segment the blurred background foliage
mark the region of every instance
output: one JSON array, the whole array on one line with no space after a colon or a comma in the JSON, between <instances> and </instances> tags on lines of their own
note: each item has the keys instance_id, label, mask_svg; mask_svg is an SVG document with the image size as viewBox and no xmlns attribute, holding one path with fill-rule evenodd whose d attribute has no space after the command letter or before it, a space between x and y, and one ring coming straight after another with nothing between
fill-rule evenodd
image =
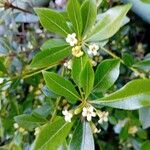
<instances>
[{"instance_id":1,"label":"blurred background foliage","mask_svg":"<svg viewBox=\"0 0 150 150\"><path fill-rule=\"evenodd\" d=\"M33 8L36 7L47 7L56 9L60 11L64 11L66 4L66 0L0 0L0 92L0 150L29 150L35 137L34 132L34 128L44 123L46 118L50 118L56 103L53 100L56 96L47 89L44 85L44 81L40 72L40 70L30 70L29 65L34 55L39 51L41 46L46 40L58 36L44 30L39 23L38 18L35 14ZM148 121L143 130L139 117L138 111L126 111L108 108L110 113L109 122L103 125L103 131L99 134L95 135L95 143L97 149L106 150L116 150L118 149L125 150L136 149L149 150L150 146L150 128L146 128L150 125L149 117ZM136 11L135 12L139 15L134 14L134 8L128 15L127 24L111 39L107 45L108 48L122 58L129 67L133 65L136 67L147 76L150 76L150 27L148 17L148 11L146 11L145 16ZM121 68L121 73L119 79L114 87L110 91L114 91L118 88L122 87L125 83L134 78L137 78L137 75L132 73L130 70L123 66ZM26 114L29 118L26 122L31 124L30 117L39 120L39 125L33 123L32 121L33 128L28 129L28 126L16 127L14 117L21 114ZM98 12L102 12L113 6L121 4L123 3L118 0L104 0L101 6L98 10ZM147 0L146 3L140 2L150 10L150 5ZM107 56L104 53L101 57L100 61ZM52 69L52 71L59 70L59 66ZM65 101L60 105L65 105ZM142 61L145 57L147 60ZM69 75L68 71L64 72ZM146 113L150 114L150 110ZM133 0L129 2L134 2Z\"/></svg>"}]
</instances>

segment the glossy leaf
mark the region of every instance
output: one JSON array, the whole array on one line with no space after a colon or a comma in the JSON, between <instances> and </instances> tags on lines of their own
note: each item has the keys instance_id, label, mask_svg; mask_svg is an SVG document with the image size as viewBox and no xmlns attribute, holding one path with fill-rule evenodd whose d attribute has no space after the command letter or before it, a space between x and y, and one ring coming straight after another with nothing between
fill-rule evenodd
<instances>
[{"instance_id":1,"label":"glossy leaf","mask_svg":"<svg viewBox=\"0 0 150 150\"><path fill-rule=\"evenodd\" d=\"M86 55L83 56L78 58L74 57L73 60L72 70L71 73L73 79L75 83L79 86L81 85L80 82L80 76L81 72L83 69L88 59Z\"/></svg>"},{"instance_id":2,"label":"glossy leaf","mask_svg":"<svg viewBox=\"0 0 150 150\"><path fill-rule=\"evenodd\" d=\"M46 83L47 87L55 93L61 96L67 97L65 98L71 103L75 103L78 99L79 101L80 97L78 93L71 82L69 80L65 80L64 78L60 76L55 73L49 72L44 71L43 73L44 79Z\"/></svg>"},{"instance_id":3,"label":"glossy leaf","mask_svg":"<svg viewBox=\"0 0 150 150\"><path fill-rule=\"evenodd\" d=\"M94 24L95 23L97 11L96 0L85 0L82 5L81 8L81 12L83 27L83 33L85 36L86 32L90 31Z\"/></svg>"},{"instance_id":4,"label":"glossy leaf","mask_svg":"<svg viewBox=\"0 0 150 150\"><path fill-rule=\"evenodd\" d=\"M123 87L119 90L103 98L97 99L99 100L92 101L92 103L97 105L109 106L115 108L123 109L128 110L133 110L148 106L150 106L150 98L149 100L150 94L150 79L137 79L139 80L135 80L131 81L128 83Z\"/></svg>"},{"instance_id":5,"label":"glossy leaf","mask_svg":"<svg viewBox=\"0 0 150 150\"><path fill-rule=\"evenodd\" d=\"M73 136L70 142L68 150L95 150L94 141L90 125L89 123L84 121L83 123L80 121L79 121L73 133Z\"/></svg>"},{"instance_id":6,"label":"glossy leaf","mask_svg":"<svg viewBox=\"0 0 150 150\"><path fill-rule=\"evenodd\" d=\"M101 62L103 63L99 64L99 66L97 68L95 75L94 91L95 90L101 92L105 92L107 90L114 84L117 79L119 75L120 70L119 72L120 63L119 60L113 59L108 59L103 61Z\"/></svg>"},{"instance_id":7,"label":"glossy leaf","mask_svg":"<svg viewBox=\"0 0 150 150\"><path fill-rule=\"evenodd\" d=\"M43 27L49 31L59 34L66 37L70 32L70 28L68 26L66 21L62 15L56 11L50 9L44 8L36 8L34 9L38 16Z\"/></svg>"},{"instance_id":8,"label":"glossy leaf","mask_svg":"<svg viewBox=\"0 0 150 150\"><path fill-rule=\"evenodd\" d=\"M139 118L141 122L143 128L145 129L149 127L150 127L150 118L149 120L150 112L150 107L146 107L139 109Z\"/></svg>"},{"instance_id":9,"label":"glossy leaf","mask_svg":"<svg viewBox=\"0 0 150 150\"><path fill-rule=\"evenodd\" d=\"M135 65L134 63L134 67L146 70L150 70L150 58L148 58L143 60L139 62L138 61Z\"/></svg>"},{"instance_id":10,"label":"glossy leaf","mask_svg":"<svg viewBox=\"0 0 150 150\"><path fill-rule=\"evenodd\" d=\"M95 26L92 31L90 36L92 37L88 38L92 41L100 41L105 40L111 37L119 30L122 25L124 19L127 13L131 7L131 4L127 4L122 6L117 6L110 9L102 15L102 17Z\"/></svg>"},{"instance_id":11,"label":"glossy leaf","mask_svg":"<svg viewBox=\"0 0 150 150\"><path fill-rule=\"evenodd\" d=\"M48 40L42 45L40 49L43 50L52 49L50 48L55 48L63 46L67 46L68 44L62 39L50 39Z\"/></svg>"},{"instance_id":12,"label":"glossy leaf","mask_svg":"<svg viewBox=\"0 0 150 150\"><path fill-rule=\"evenodd\" d=\"M7 70L2 61L0 59L0 71L4 72L2 73L7 73Z\"/></svg>"},{"instance_id":13,"label":"glossy leaf","mask_svg":"<svg viewBox=\"0 0 150 150\"><path fill-rule=\"evenodd\" d=\"M78 0L69 0L67 7L67 11L69 18L73 25L74 29L78 36L79 37L80 37L82 30L82 21L80 7L80 2L79 4Z\"/></svg>"},{"instance_id":14,"label":"glossy leaf","mask_svg":"<svg viewBox=\"0 0 150 150\"><path fill-rule=\"evenodd\" d=\"M81 88L82 86L85 93L85 99L87 99L87 98L91 92L93 87L94 81L94 71L92 67L90 62L88 61L82 71L80 76Z\"/></svg>"},{"instance_id":15,"label":"glossy leaf","mask_svg":"<svg viewBox=\"0 0 150 150\"><path fill-rule=\"evenodd\" d=\"M150 4L150 0L140 0L144 3L146 3Z\"/></svg>"},{"instance_id":16,"label":"glossy leaf","mask_svg":"<svg viewBox=\"0 0 150 150\"><path fill-rule=\"evenodd\" d=\"M141 145L141 149L139 150L149 150L150 146L150 141L146 141Z\"/></svg>"},{"instance_id":17,"label":"glossy leaf","mask_svg":"<svg viewBox=\"0 0 150 150\"><path fill-rule=\"evenodd\" d=\"M39 52L33 59L30 66L33 68L40 68L47 67L51 65L57 64L58 63L62 60L70 55L71 53L70 47L66 46L68 47L64 46L59 47L53 48L52 48Z\"/></svg>"},{"instance_id":18,"label":"glossy leaf","mask_svg":"<svg viewBox=\"0 0 150 150\"><path fill-rule=\"evenodd\" d=\"M133 65L134 61L134 60L133 56L128 53L124 53L122 57L123 60L126 65L130 67Z\"/></svg>"},{"instance_id":19,"label":"glossy leaf","mask_svg":"<svg viewBox=\"0 0 150 150\"><path fill-rule=\"evenodd\" d=\"M62 143L63 145L63 143L68 135L73 124L73 123L64 122L66 121L62 118L60 118L58 119L52 123L48 123L41 127L41 128L40 132L36 138L35 143L34 141L34 145L32 149L33 150L46 150L50 149L51 150L56 150Z\"/></svg>"},{"instance_id":20,"label":"glossy leaf","mask_svg":"<svg viewBox=\"0 0 150 150\"><path fill-rule=\"evenodd\" d=\"M34 116L36 115L32 115L25 114L17 116L13 119L20 125L18 126L20 126L26 129L31 130L32 130L37 127L47 122L48 121L44 118L38 115Z\"/></svg>"}]
</instances>

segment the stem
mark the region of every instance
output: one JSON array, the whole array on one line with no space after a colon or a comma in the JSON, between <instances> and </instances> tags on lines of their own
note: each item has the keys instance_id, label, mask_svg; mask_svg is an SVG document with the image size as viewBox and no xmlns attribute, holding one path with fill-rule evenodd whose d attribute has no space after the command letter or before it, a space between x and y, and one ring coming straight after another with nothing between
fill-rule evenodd
<instances>
[{"instance_id":1,"label":"stem","mask_svg":"<svg viewBox=\"0 0 150 150\"><path fill-rule=\"evenodd\" d=\"M101 49L114 58L119 60L122 64L126 65L124 61L119 57L110 51L103 47L101 47ZM142 78L145 78L145 74L140 72L136 69L132 67L128 67L130 66L127 67L131 70L136 74Z\"/></svg>"},{"instance_id":2,"label":"stem","mask_svg":"<svg viewBox=\"0 0 150 150\"><path fill-rule=\"evenodd\" d=\"M60 101L61 99L61 97L58 97L56 101L55 109L54 110L52 116L50 120L50 122L54 122L53 121L57 113L57 109Z\"/></svg>"},{"instance_id":3,"label":"stem","mask_svg":"<svg viewBox=\"0 0 150 150\"><path fill-rule=\"evenodd\" d=\"M32 14L33 13L29 11L19 7L15 6L12 4L11 3L10 8L19 10L23 12Z\"/></svg>"},{"instance_id":4,"label":"stem","mask_svg":"<svg viewBox=\"0 0 150 150\"><path fill-rule=\"evenodd\" d=\"M23 74L22 75L13 77L5 82L4 82L1 84L0 85L3 85L13 80L20 79L20 78L25 79L37 74L41 73L42 71L47 70L57 65L58 64L54 64L45 68L35 70L31 72Z\"/></svg>"}]
</instances>

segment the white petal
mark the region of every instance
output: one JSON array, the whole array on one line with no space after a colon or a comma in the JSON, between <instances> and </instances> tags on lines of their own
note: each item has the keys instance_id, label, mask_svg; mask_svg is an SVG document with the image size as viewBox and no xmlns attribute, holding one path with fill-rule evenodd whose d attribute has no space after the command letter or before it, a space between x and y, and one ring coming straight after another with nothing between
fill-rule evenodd
<instances>
[{"instance_id":1,"label":"white petal","mask_svg":"<svg viewBox=\"0 0 150 150\"><path fill-rule=\"evenodd\" d=\"M83 117L86 117L87 116L87 112L85 111L83 111L82 114Z\"/></svg>"},{"instance_id":2,"label":"white petal","mask_svg":"<svg viewBox=\"0 0 150 150\"><path fill-rule=\"evenodd\" d=\"M91 114L92 117L95 117L96 115L95 111L94 113L93 111Z\"/></svg>"},{"instance_id":3,"label":"white petal","mask_svg":"<svg viewBox=\"0 0 150 150\"><path fill-rule=\"evenodd\" d=\"M75 45L74 42L70 41L72 42L69 42L70 46L74 46Z\"/></svg>"},{"instance_id":4,"label":"white petal","mask_svg":"<svg viewBox=\"0 0 150 150\"><path fill-rule=\"evenodd\" d=\"M85 106L83 109L83 112L87 112L87 108Z\"/></svg>"},{"instance_id":5,"label":"white petal","mask_svg":"<svg viewBox=\"0 0 150 150\"><path fill-rule=\"evenodd\" d=\"M90 121L91 121L92 118L91 115L87 115L87 120Z\"/></svg>"},{"instance_id":6,"label":"white petal","mask_svg":"<svg viewBox=\"0 0 150 150\"><path fill-rule=\"evenodd\" d=\"M67 110L63 110L62 113L63 115L67 115L68 113L68 111Z\"/></svg>"},{"instance_id":7,"label":"white petal","mask_svg":"<svg viewBox=\"0 0 150 150\"><path fill-rule=\"evenodd\" d=\"M76 37L76 33L73 33L72 36L73 37L75 38Z\"/></svg>"},{"instance_id":8,"label":"white petal","mask_svg":"<svg viewBox=\"0 0 150 150\"><path fill-rule=\"evenodd\" d=\"M106 117L102 119L106 122L108 121L108 118Z\"/></svg>"},{"instance_id":9,"label":"white petal","mask_svg":"<svg viewBox=\"0 0 150 150\"><path fill-rule=\"evenodd\" d=\"M88 108L88 111L92 113L94 108L91 106Z\"/></svg>"},{"instance_id":10,"label":"white petal","mask_svg":"<svg viewBox=\"0 0 150 150\"><path fill-rule=\"evenodd\" d=\"M99 124L102 124L103 122L102 118L101 120L100 118L98 121Z\"/></svg>"},{"instance_id":11,"label":"white petal","mask_svg":"<svg viewBox=\"0 0 150 150\"><path fill-rule=\"evenodd\" d=\"M95 56L99 54L98 53L97 51L93 51L93 55Z\"/></svg>"}]
</instances>

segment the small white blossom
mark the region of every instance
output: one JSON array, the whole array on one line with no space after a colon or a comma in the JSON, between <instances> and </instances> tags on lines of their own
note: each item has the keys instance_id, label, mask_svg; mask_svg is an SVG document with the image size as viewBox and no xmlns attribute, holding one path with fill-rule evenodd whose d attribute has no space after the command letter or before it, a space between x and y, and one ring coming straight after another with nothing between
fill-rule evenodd
<instances>
[{"instance_id":1,"label":"small white blossom","mask_svg":"<svg viewBox=\"0 0 150 150\"><path fill-rule=\"evenodd\" d=\"M70 46L75 46L78 42L78 40L76 38L76 34L74 33L72 34L68 34L66 40L66 42L70 44Z\"/></svg>"},{"instance_id":2,"label":"small white blossom","mask_svg":"<svg viewBox=\"0 0 150 150\"><path fill-rule=\"evenodd\" d=\"M19 127L18 123L14 123L13 125L15 129L18 129Z\"/></svg>"},{"instance_id":3,"label":"small white blossom","mask_svg":"<svg viewBox=\"0 0 150 150\"><path fill-rule=\"evenodd\" d=\"M95 128L93 131L93 133L100 133L101 131L101 129L99 129Z\"/></svg>"},{"instance_id":4,"label":"small white blossom","mask_svg":"<svg viewBox=\"0 0 150 150\"><path fill-rule=\"evenodd\" d=\"M64 63L64 67L71 70L72 68L72 60L70 60Z\"/></svg>"},{"instance_id":5,"label":"small white blossom","mask_svg":"<svg viewBox=\"0 0 150 150\"><path fill-rule=\"evenodd\" d=\"M101 124L104 122L107 122L108 121L108 117L109 113L104 111L99 111L98 113L99 119L98 123Z\"/></svg>"},{"instance_id":6,"label":"small white blossom","mask_svg":"<svg viewBox=\"0 0 150 150\"><path fill-rule=\"evenodd\" d=\"M66 1L67 0L55 0L55 4L60 7L63 7L65 5Z\"/></svg>"},{"instance_id":7,"label":"small white blossom","mask_svg":"<svg viewBox=\"0 0 150 150\"><path fill-rule=\"evenodd\" d=\"M99 46L98 45L94 43L93 45L92 43L89 47L88 51L87 51L90 56L98 56L99 54L98 49L99 51Z\"/></svg>"},{"instance_id":8,"label":"small white blossom","mask_svg":"<svg viewBox=\"0 0 150 150\"><path fill-rule=\"evenodd\" d=\"M81 51L81 46L76 46L72 48L72 55L76 57L80 57L84 54L82 50Z\"/></svg>"},{"instance_id":9,"label":"small white blossom","mask_svg":"<svg viewBox=\"0 0 150 150\"><path fill-rule=\"evenodd\" d=\"M94 67L97 65L97 62L93 60L91 62Z\"/></svg>"},{"instance_id":10,"label":"small white blossom","mask_svg":"<svg viewBox=\"0 0 150 150\"><path fill-rule=\"evenodd\" d=\"M90 121L93 119L91 118L96 116L96 112L95 114L94 109L91 105L90 107L84 107L82 113L82 114L83 117L87 117L87 120Z\"/></svg>"},{"instance_id":11,"label":"small white blossom","mask_svg":"<svg viewBox=\"0 0 150 150\"><path fill-rule=\"evenodd\" d=\"M28 42L28 45L27 45L29 49L33 49L34 48L31 42Z\"/></svg>"},{"instance_id":12,"label":"small white blossom","mask_svg":"<svg viewBox=\"0 0 150 150\"><path fill-rule=\"evenodd\" d=\"M67 110L63 110L65 111L62 111L62 113L65 117L65 121L67 122L71 122L71 119L73 116L74 115Z\"/></svg>"},{"instance_id":13,"label":"small white blossom","mask_svg":"<svg viewBox=\"0 0 150 150\"><path fill-rule=\"evenodd\" d=\"M35 129L34 136L35 134L35 136L39 134L40 130L40 128L38 127L36 128Z\"/></svg>"},{"instance_id":14,"label":"small white blossom","mask_svg":"<svg viewBox=\"0 0 150 150\"><path fill-rule=\"evenodd\" d=\"M128 133L133 135L134 136L138 130L137 126L131 126L128 131Z\"/></svg>"},{"instance_id":15,"label":"small white blossom","mask_svg":"<svg viewBox=\"0 0 150 150\"><path fill-rule=\"evenodd\" d=\"M20 133L24 133L25 131L25 129L21 127L20 126L19 131Z\"/></svg>"}]
</instances>

